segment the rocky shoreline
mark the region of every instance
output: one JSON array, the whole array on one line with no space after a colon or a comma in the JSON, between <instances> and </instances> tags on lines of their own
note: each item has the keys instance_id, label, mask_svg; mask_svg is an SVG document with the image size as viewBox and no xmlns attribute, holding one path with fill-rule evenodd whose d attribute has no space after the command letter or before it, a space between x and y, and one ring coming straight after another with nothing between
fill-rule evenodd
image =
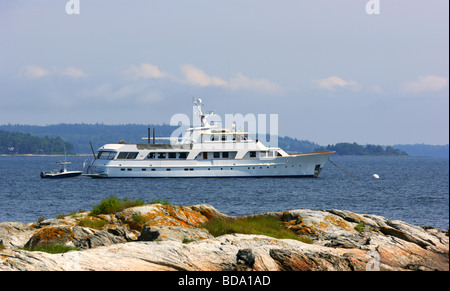
<instances>
[{"instance_id":1,"label":"rocky shoreline","mask_svg":"<svg viewBox=\"0 0 450 291\"><path fill-rule=\"evenodd\" d=\"M314 210L302 209L260 214L275 217L298 236L309 237L311 244L291 239L278 239L264 235L246 234L228 234L214 237L201 225L213 219L246 219L224 215L210 205L183 206L156 204L132 207L116 213L107 215L89 216L89 212L83 212L56 219L49 219L33 223L5 222L0 224L0 270L56 270L130 270L227 271L275 271L288 270L363 271L368 270L395 271L418 270L428 271L433 270L449 271L449 237L448 230L417 226L400 221L389 220L380 216L354 213L341 210ZM30 251L26 249L50 244L56 244L74 247L79 250L55 254L39 251Z\"/></svg>"}]
</instances>

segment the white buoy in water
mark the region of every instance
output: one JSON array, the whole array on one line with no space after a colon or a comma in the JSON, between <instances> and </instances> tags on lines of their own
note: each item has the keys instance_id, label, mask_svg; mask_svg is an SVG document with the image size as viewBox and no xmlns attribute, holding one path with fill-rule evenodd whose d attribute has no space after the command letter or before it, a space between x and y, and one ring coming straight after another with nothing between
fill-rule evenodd
<instances>
[{"instance_id":1,"label":"white buoy in water","mask_svg":"<svg viewBox=\"0 0 450 291\"><path fill-rule=\"evenodd\" d=\"M373 174L373 176L375 179L379 179L379 175L377 174Z\"/></svg>"}]
</instances>

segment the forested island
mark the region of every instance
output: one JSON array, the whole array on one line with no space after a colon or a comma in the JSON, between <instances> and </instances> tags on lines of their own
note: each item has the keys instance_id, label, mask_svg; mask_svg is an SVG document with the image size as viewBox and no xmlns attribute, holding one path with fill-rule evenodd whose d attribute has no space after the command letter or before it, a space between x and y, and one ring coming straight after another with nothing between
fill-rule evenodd
<instances>
[{"instance_id":1,"label":"forested island","mask_svg":"<svg viewBox=\"0 0 450 291\"><path fill-rule=\"evenodd\" d=\"M73 150L73 145L69 142L63 141L61 137L47 137L49 136L41 137L33 136L28 133L0 131L0 154L64 154Z\"/></svg>"},{"instance_id":2,"label":"forested island","mask_svg":"<svg viewBox=\"0 0 450 291\"><path fill-rule=\"evenodd\" d=\"M380 145L372 145L370 144L363 146L356 143L338 143L334 145L329 145L325 147L316 148L316 151L336 151L336 155L360 155L383 156L406 156L409 154L399 149L396 149L391 146L384 147Z\"/></svg>"},{"instance_id":3,"label":"forested island","mask_svg":"<svg viewBox=\"0 0 450 291\"><path fill-rule=\"evenodd\" d=\"M14 124L0 125L0 154L63 154L65 145L67 153L90 154L91 150L89 143L91 142L95 150L106 143L116 143L122 140L131 143L147 143L148 128L155 129L156 137L169 137L178 126L163 125L141 124L107 125L96 123L98 124L59 124L42 126L36 125L26 125ZM403 155L449 157L449 145L428 145L424 144L384 146L380 145L362 145L344 142L333 145L322 146L314 142L283 136L279 136L277 145L289 153L301 153L319 151L336 151L336 155L361 155L384 156L402 156ZM271 137L267 136L260 141L269 141Z\"/></svg>"}]
</instances>

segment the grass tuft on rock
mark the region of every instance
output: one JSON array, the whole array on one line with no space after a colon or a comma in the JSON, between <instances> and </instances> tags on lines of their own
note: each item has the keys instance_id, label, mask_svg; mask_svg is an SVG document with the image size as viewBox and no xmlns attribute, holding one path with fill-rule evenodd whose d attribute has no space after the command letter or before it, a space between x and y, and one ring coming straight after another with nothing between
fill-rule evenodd
<instances>
[{"instance_id":1,"label":"grass tuft on rock","mask_svg":"<svg viewBox=\"0 0 450 291\"><path fill-rule=\"evenodd\" d=\"M215 237L227 234L232 234L236 233L243 234L250 234L265 235L279 239L292 239L301 241L305 243L312 243L311 239L307 237L302 237L297 235L290 230L286 228L284 224L280 220L272 216L260 215L258 216L249 217L241 219L226 220L222 219L213 219L201 226L209 231Z\"/></svg>"},{"instance_id":2,"label":"grass tuft on rock","mask_svg":"<svg viewBox=\"0 0 450 291\"><path fill-rule=\"evenodd\" d=\"M111 197L102 199L101 203L98 204L93 206L93 210L91 211L91 215L96 216L96 215L105 214L111 214L122 211L124 209L136 206L141 206L145 204L145 202L144 201L139 199L135 200L128 198L120 199L114 196L109 196Z\"/></svg>"},{"instance_id":3,"label":"grass tuft on rock","mask_svg":"<svg viewBox=\"0 0 450 291\"><path fill-rule=\"evenodd\" d=\"M82 220L81 218L78 222L78 225L83 227L87 227L97 229L102 229L108 222L104 220L83 219Z\"/></svg>"},{"instance_id":4,"label":"grass tuft on rock","mask_svg":"<svg viewBox=\"0 0 450 291\"><path fill-rule=\"evenodd\" d=\"M63 253L71 251L78 251L81 249L73 247L61 244L49 244L47 245L41 246L27 247L23 247L22 249L30 251L39 251L48 253L55 254Z\"/></svg>"}]
</instances>

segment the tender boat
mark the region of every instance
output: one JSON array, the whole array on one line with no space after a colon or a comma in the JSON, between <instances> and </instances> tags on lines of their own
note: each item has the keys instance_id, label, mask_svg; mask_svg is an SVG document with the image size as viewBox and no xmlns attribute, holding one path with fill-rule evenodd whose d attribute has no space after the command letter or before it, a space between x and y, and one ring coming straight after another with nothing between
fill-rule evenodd
<instances>
[{"instance_id":1,"label":"tender boat","mask_svg":"<svg viewBox=\"0 0 450 291\"><path fill-rule=\"evenodd\" d=\"M41 172L40 174L41 178L50 178L54 179L65 178L75 177L79 176L84 172L82 171L71 171L67 170L67 165L72 163L70 162L65 161L63 162L57 162L55 163L61 165L61 166L60 170L58 170L47 172Z\"/></svg>"},{"instance_id":2,"label":"tender boat","mask_svg":"<svg viewBox=\"0 0 450 291\"><path fill-rule=\"evenodd\" d=\"M122 142L111 144L106 144L99 148L96 155L93 150L94 159L91 163L85 164L83 175L95 178L181 178L204 177L220 178L261 177L306 177L317 178L328 159L334 152L322 152L289 154L278 147L266 147L259 139L251 140L247 132L236 131L235 125L231 130L211 124L208 120L214 113L203 114L201 100L194 101L194 107L197 111L197 116L201 121L200 126L187 129L184 138L180 141L168 143L155 143L155 137L153 133L153 143L150 143L150 130L147 144L133 144Z\"/></svg>"}]
</instances>

